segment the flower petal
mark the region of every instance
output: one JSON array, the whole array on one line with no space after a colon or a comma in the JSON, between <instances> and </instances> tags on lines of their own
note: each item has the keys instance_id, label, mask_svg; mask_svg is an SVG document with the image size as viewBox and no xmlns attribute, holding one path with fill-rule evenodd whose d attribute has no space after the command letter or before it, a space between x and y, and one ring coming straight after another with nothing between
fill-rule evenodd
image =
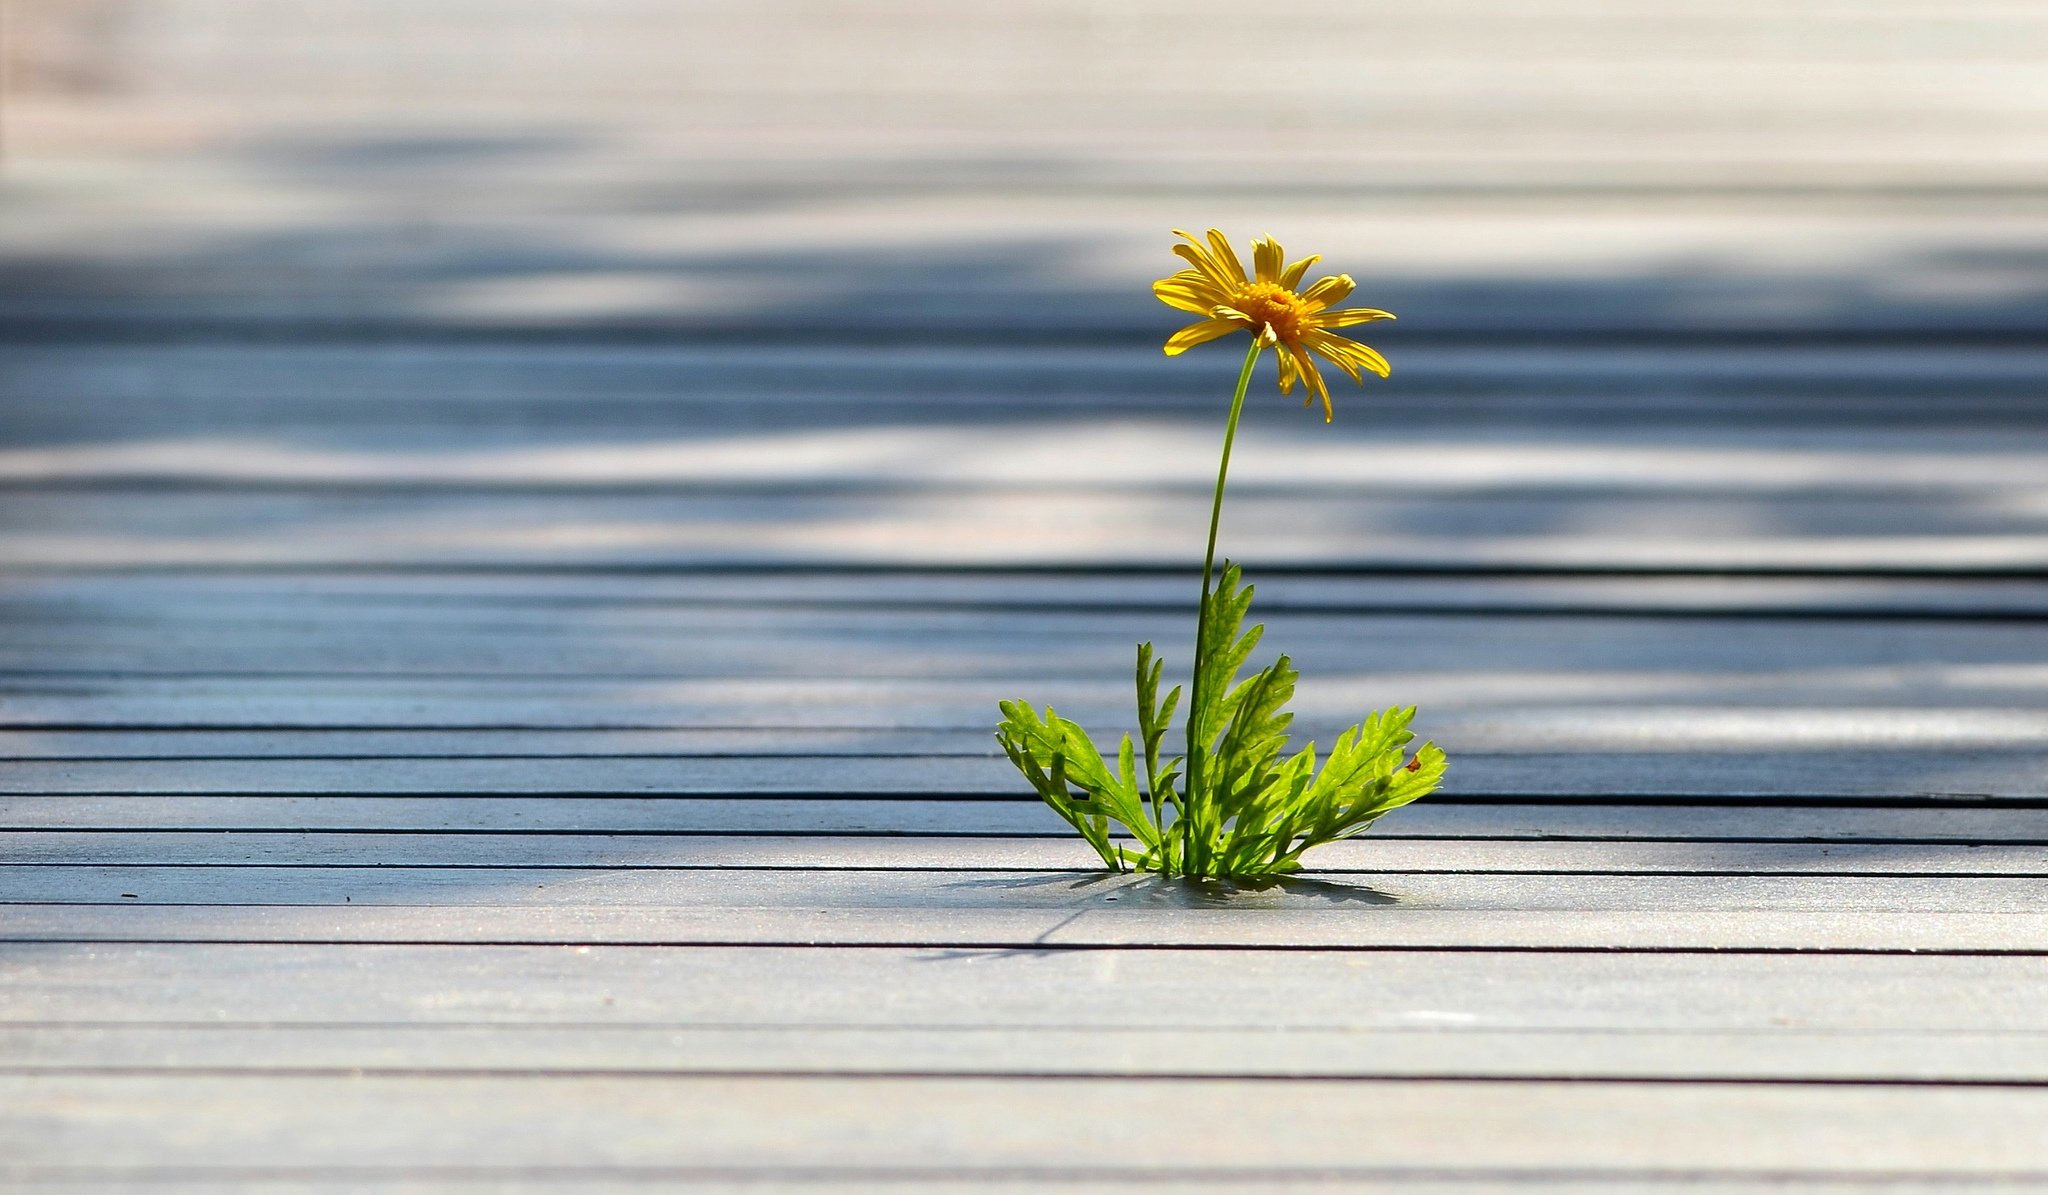
<instances>
[{"instance_id":1,"label":"flower petal","mask_svg":"<svg viewBox=\"0 0 2048 1195\"><path fill-rule=\"evenodd\" d=\"M1308 392L1315 397L1320 398L1324 411L1326 424L1333 421L1333 409L1327 385L1308 353L1302 352L1297 354L1300 367L1307 385Z\"/></svg>"},{"instance_id":2,"label":"flower petal","mask_svg":"<svg viewBox=\"0 0 2048 1195\"><path fill-rule=\"evenodd\" d=\"M1252 242L1256 279L1261 282L1278 283L1284 260L1284 249L1269 236L1256 239Z\"/></svg>"},{"instance_id":3,"label":"flower petal","mask_svg":"<svg viewBox=\"0 0 2048 1195\"><path fill-rule=\"evenodd\" d=\"M1380 353L1366 345L1346 338L1320 332L1312 332L1302 339L1305 346L1339 365L1356 381L1362 382L1361 371L1370 371L1383 378L1390 375L1390 365Z\"/></svg>"},{"instance_id":4,"label":"flower petal","mask_svg":"<svg viewBox=\"0 0 2048 1195\"><path fill-rule=\"evenodd\" d=\"M1321 260L1320 255L1311 255L1287 266L1278 278L1279 284L1291 290L1297 287L1309 268Z\"/></svg>"},{"instance_id":5,"label":"flower petal","mask_svg":"<svg viewBox=\"0 0 2048 1195\"><path fill-rule=\"evenodd\" d=\"M1235 290L1235 285L1223 270L1201 249L1196 246L1187 244L1176 244L1171 251L1191 263L1199 275L1212 285L1224 291Z\"/></svg>"},{"instance_id":6,"label":"flower petal","mask_svg":"<svg viewBox=\"0 0 2048 1195\"><path fill-rule=\"evenodd\" d=\"M1343 300L1354 289L1355 283L1349 275L1335 275L1322 278L1300 295L1305 305L1310 312L1319 311Z\"/></svg>"},{"instance_id":7,"label":"flower petal","mask_svg":"<svg viewBox=\"0 0 2048 1195\"><path fill-rule=\"evenodd\" d=\"M1218 229L1208 229L1207 237L1210 248L1217 263L1226 269L1234 282L1241 286L1249 282L1240 260L1229 242Z\"/></svg>"},{"instance_id":8,"label":"flower petal","mask_svg":"<svg viewBox=\"0 0 2048 1195\"><path fill-rule=\"evenodd\" d=\"M1396 319L1395 315L1382 310L1366 308L1349 308L1338 310L1328 310L1315 313L1311 317L1314 324L1319 327L1329 329L1346 327L1375 321Z\"/></svg>"},{"instance_id":9,"label":"flower petal","mask_svg":"<svg viewBox=\"0 0 2048 1195\"><path fill-rule=\"evenodd\" d=\"M1177 277L1159 280L1153 284L1154 295L1162 302L1172 307L1197 314L1206 314L1225 297L1205 280L1198 284L1182 281Z\"/></svg>"},{"instance_id":10,"label":"flower petal","mask_svg":"<svg viewBox=\"0 0 2048 1195\"><path fill-rule=\"evenodd\" d=\"M1291 395L1292 391L1299 380L1299 374L1293 363L1291 348L1283 346L1277 354L1278 364L1278 383L1280 392L1284 395Z\"/></svg>"},{"instance_id":11,"label":"flower petal","mask_svg":"<svg viewBox=\"0 0 2048 1195\"><path fill-rule=\"evenodd\" d=\"M1333 351L1327 342L1334 339L1326 337L1317 340L1314 333L1304 337L1302 343L1306 349L1319 354L1335 364L1347 374L1353 382L1359 384L1363 384L1363 375L1357 362L1348 355L1338 351Z\"/></svg>"},{"instance_id":12,"label":"flower petal","mask_svg":"<svg viewBox=\"0 0 2048 1195\"><path fill-rule=\"evenodd\" d=\"M1209 319L1185 326L1174 333L1165 344L1164 351L1167 356L1179 355L1187 349L1238 330L1243 326L1233 321L1218 319Z\"/></svg>"}]
</instances>

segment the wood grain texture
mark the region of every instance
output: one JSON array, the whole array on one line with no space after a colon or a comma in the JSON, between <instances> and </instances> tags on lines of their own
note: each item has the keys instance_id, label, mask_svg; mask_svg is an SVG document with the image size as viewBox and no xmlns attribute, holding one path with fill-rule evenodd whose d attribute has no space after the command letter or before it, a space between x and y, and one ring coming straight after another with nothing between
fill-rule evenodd
<instances>
[{"instance_id":1,"label":"wood grain texture","mask_svg":"<svg viewBox=\"0 0 2048 1195\"><path fill-rule=\"evenodd\" d=\"M805 905L679 905L659 887L569 871L448 875L318 874L282 890L267 877L220 875L206 885L148 869L52 869L28 882L10 879L5 931L0 940L13 953L35 944L164 943L323 944L345 952L376 944L680 947L689 946L924 947L972 952L1039 952L1088 949L1442 951L1856 955L1907 952L1931 957L2048 954L2048 919L2028 908L1960 911L1889 907L1869 894L1809 889L1785 908L1754 908L1732 894L1649 907L1577 884L1559 886L1557 898L1525 908L1505 904L1513 885L1486 885L1499 898L1459 901L1458 885L1379 880L1387 888L1314 879L1221 909L1205 898L1191 911L1178 896L1163 907L1120 893L1099 903L980 905L846 907L828 899ZM1413 907L1381 916L1340 916L1336 909L1444 898L1448 908ZM1782 898L1784 887L1763 883L1751 894L1758 900ZM1634 889L1660 896L1667 890L1638 882ZM129 899L145 893L163 906Z\"/></svg>"},{"instance_id":2,"label":"wood grain texture","mask_svg":"<svg viewBox=\"0 0 2048 1195\"><path fill-rule=\"evenodd\" d=\"M0 832L0 866L50 863L137 866L342 866L853 870L1101 872L1101 859L1077 837L927 839L551 833L543 829L508 834L324 833L302 829L287 833L258 831ZM2048 879L2048 845L1998 845L1985 842L1915 843L1512 841L1374 836L1320 846L1305 857L1310 874L1443 873L1621 874L1826 874L1892 876L2013 876Z\"/></svg>"},{"instance_id":3,"label":"wood grain texture","mask_svg":"<svg viewBox=\"0 0 2048 1195\"><path fill-rule=\"evenodd\" d=\"M0 994L0 1017L10 1027L175 1026L197 1021L240 1025L661 1026L1021 1028L1145 1028L1146 1032L1315 1029L1789 1033L1998 1033L2030 1051L2048 1016L2038 997L2048 957L1709 953L1121 949L973 950L912 947L499 945L52 942L11 946L12 980ZM131 988L152 983L152 1003L133 1001Z\"/></svg>"},{"instance_id":4,"label":"wood grain texture","mask_svg":"<svg viewBox=\"0 0 2048 1195\"><path fill-rule=\"evenodd\" d=\"M1440 1025L1391 1028L1292 1026L905 1026L695 1023L575 1025L503 1023L243 1024L196 1021L182 1024L0 1027L0 1072L198 1072L528 1073L948 1075L1423 1078L1453 1074L1511 1079L1667 1079L1672 1075L1752 1081L2048 1082L2048 1047L2015 1032L1807 1029L1572 1031Z\"/></svg>"},{"instance_id":5,"label":"wood grain texture","mask_svg":"<svg viewBox=\"0 0 2048 1195\"><path fill-rule=\"evenodd\" d=\"M1344 882L1284 881L1276 887L1214 890L1148 877L1035 871L779 870L407 865L395 850L387 863L308 866L294 863L199 866L57 862L7 865L0 873L0 900L125 904L124 892L151 903L461 905L466 901L519 905L594 904L660 908L835 909L1077 909L1142 905L1203 910L1340 909L1346 905L1389 906L1388 920L1422 909L1581 912L1620 910L1690 914L1755 907L1834 913L1960 912L2033 915L2048 892L2048 878L2007 875L1600 875L1439 874L1386 871Z\"/></svg>"},{"instance_id":6,"label":"wood grain texture","mask_svg":"<svg viewBox=\"0 0 2048 1195\"><path fill-rule=\"evenodd\" d=\"M195 830L286 833L348 832L658 834L680 837L773 834L795 838L790 851L826 850L818 836L863 835L863 848L915 851L928 860L957 851L1003 851L1014 837L1065 839L1071 830L1036 798L1003 799L779 797L575 797L495 795L481 797L243 796L0 796L0 825L7 832ZM1875 808L1834 802L1803 806L1699 805L1676 802L1573 803L1549 801L1462 804L1437 800L1405 807L1381 820L1361 845L1332 850L1369 849L1391 841L1456 842L1472 838L1527 842L1612 841L1631 842L1846 843L1983 847L2048 845L2048 809L1984 808L1955 803ZM910 840L893 849L888 839Z\"/></svg>"},{"instance_id":7,"label":"wood grain texture","mask_svg":"<svg viewBox=\"0 0 2048 1195\"><path fill-rule=\"evenodd\" d=\"M1680 1171L1732 1177L1762 1173L1873 1178L1934 1173L2017 1180L2039 1177L2036 1142L2048 1126L2048 1094L2028 1089L1412 1082L1047 1080L1025 1083L967 1079L522 1077L350 1077L306 1076L0 1076L0 1093L21 1112L4 1139L15 1178L56 1171L87 1178L128 1173L253 1172L280 1163L374 1175L380 1170L461 1166L486 1175L577 1164L598 1150L608 1170L834 1169L943 1176L1041 1166L1054 1155L1078 1172L1282 1170L1386 1179L1431 1172L1507 1178L1524 1168L1601 1175ZM1200 1134L1146 1132L1155 1121L1211 1124ZM61 1110L84 1103L100 1111L90 1122L66 1119ZM1381 1130L1360 1138L1362 1120Z\"/></svg>"},{"instance_id":8,"label":"wood grain texture","mask_svg":"<svg viewBox=\"0 0 2048 1195\"><path fill-rule=\"evenodd\" d=\"M925 796L1016 797L1022 785L1007 760L988 757L768 756L605 760L528 759L237 761L22 762L0 777L0 793L15 795L488 795L639 796L669 794L781 796L871 794L882 799ZM1986 800L2027 801L2042 795L2042 752L1925 751L1781 751L1744 753L1723 751L1601 753L1564 751L1460 755L1444 792L1455 796L1524 798L1543 795L1616 801L1659 799L1749 801L1765 807L1782 800L1945 802L1964 806ZM1087 711L1064 706L1060 712L1082 718Z\"/></svg>"}]
</instances>

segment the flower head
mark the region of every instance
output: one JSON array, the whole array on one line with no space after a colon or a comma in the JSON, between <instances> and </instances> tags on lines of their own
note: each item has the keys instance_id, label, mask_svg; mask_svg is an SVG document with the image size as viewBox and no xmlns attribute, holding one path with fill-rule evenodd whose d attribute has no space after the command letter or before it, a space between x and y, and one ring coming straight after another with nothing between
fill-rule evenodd
<instances>
[{"instance_id":1,"label":"flower head","mask_svg":"<svg viewBox=\"0 0 2048 1195\"><path fill-rule=\"evenodd\" d=\"M1354 289L1349 275L1324 276L1303 290L1295 289L1319 256L1310 256L1286 265L1282 247L1269 237L1253 240L1253 272L1248 276L1235 251L1219 230L1209 229L1205 242L1182 230L1173 231L1189 243L1175 245L1173 251L1193 267L1154 283L1154 293L1164 304L1206 317L1175 332L1163 346L1168 356L1239 330L1251 331L1261 345L1278 348L1280 391L1290 395L1297 382L1306 388L1305 406L1320 398L1327 423L1334 416L1328 388L1311 355L1320 356L1341 368L1353 381L1362 384L1364 371L1387 377L1391 369L1383 356L1364 344L1332 334L1331 330L1395 317L1387 312L1370 308L1331 309Z\"/></svg>"}]
</instances>

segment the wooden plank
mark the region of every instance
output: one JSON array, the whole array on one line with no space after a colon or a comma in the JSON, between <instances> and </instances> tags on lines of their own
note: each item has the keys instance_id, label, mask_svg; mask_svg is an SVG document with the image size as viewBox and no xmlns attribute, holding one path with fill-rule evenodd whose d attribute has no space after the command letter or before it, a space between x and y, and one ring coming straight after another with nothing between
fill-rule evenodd
<instances>
[{"instance_id":1,"label":"wooden plank","mask_svg":"<svg viewBox=\"0 0 2048 1195\"><path fill-rule=\"evenodd\" d=\"M505 628L551 620L556 627L673 627L705 608L931 612L1021 610L1183 616L1194 610L1191 567L1184 575L1125 572L744 570L633 574L547 570L535 572L258 572L249 574L0 572L0 609L25 628L43 623L101 626L168 621L196 630L212 623L290 623L296 626L426 624L447 628ZM1258 575L1261 614L1573 613L1696 616L2037 618L2048 615L2048 582L2023 578L1945 578L1826 576L1467 576L1335 575L1298 573Z\"/></svg>"},{"instance_id":2,"label":"wooden plank","mask_svg":"<svg viewBox=\"0 0 2048 1195\"><path fill-rule=\"evenodd\" d=\"M287 761L23 761L0 774L0 791L13 795L525 795L610 796L688 795L839 796L869 793L883 798L952 795L1014 797L1029 791L1006 759L951 757L769 757L748 758ZM2043 752L1921 751L1710 751L1600 754L1564 751L1492 754L1458 751L1445 794L1478 797L1554 795L1571 799L1816 800L2015 801L2041 798Z\"/></svg>"},{"instance_id":3,"label":"wooden plank","mask_svg":"<svg viewBox=\"0 0 2048 1195\"><path fill-rule=\"evenodd\" d=\"M1177 615L1091 611L972 613L810 610L713 611L623 628L580 617L567 625L543 612L472 627L426 622L306 619L201 624L166 618L111 624L94 620L56 628L28 618L0 652L0 683L66 673L180 677L329 675L375 677L685 680L706 677L904 677L1020 683L1052 677L1124 679L1135 642L1154 641L1171 661L1188 658L1189 621ZM1746 673L1779 680L1795 658L1820 679L1886 664L1947 667L2048 665L2036 624L1999 621L1717 618L1625 618L1567 615L1520 618L1458 614L1281 614L1261 615L1266 652L1312 653L1317 675L1445 673L1558 671L1572 664L1590 673L1696 674L1703 688Z\"/></svg>"},{"instance_id":4,"label":"wooden plank","mask_svg":"<svg viewBox=\"0 0 2048 1195\"><path fill-rule=\"evenodd\" d=\"M982 757L991 754L991 731L966 725L925 729L878 727L689 727L600 730L559 729L372 729L307 727L272 729L77 727L0 730L0 754L11 760L50 763L192 761L240 762L341 761L449 759L656 759L683 761L709 757ZM1711 706L1610 708L1563 704L1549 709L1430 710L1425 731L1462 752L1628 746L1642 751L1654 745L1729 748L1748 744L1884 751L1949 747L2010 751L2048 738L2048 712L1980 707L1782 707L1747 710ZM1327 742L1330 729L1303 721L1296 737Z\"/></svg>"},{"instance_id":5,"label":"wooden plank","mask_svg":"<svg viewBox=\"0 0 2048 1195\"><path fill-rule=\"evenodd\" d=\"M962 491L892 492L639 495L222 491L145 487L132 490L20 490L9 496L0 549L15 568L605 567L640 568L809 566L1002 567L1186 567L1200 558L1202 532L1195 489L1078 493L1070 489ZM1329 491L1276 495L1248 487L1232 496L1230 542L1255 570L1308 566L1365 569L1674 569L1722 572L1927 572L2037 576L2048 569L2048 540L2025 492L1979 506L1940 496L1843 493L1831 501L1736 494L1500 493L1468 482L1461 495L1345 493L1341 514L1328 504ZM1435 445L1415 445L1418 456L1434 459ZM1860 467L1881 474L1887 463L1872 459Z\"/></svg>"},{"instance_id":6,"label":"wooden plank","mask_svg":"<svg viewBox=\"0 0 2048 1195\"><path fill-rule=\"evenodd\" d=\"M733 868L954 871L1102 872L1102 861L1077 837L928 839L557 834L540 831L489 835L215 831L0 832L0 864L88 864L96 866L346 866L714 869ZM1976 843L1925 844L1512 841L1366 837L1319 847L1305 858L1312 874L1448 873L2003 876L2048 879L2048 846Z\"/></svg>"},{"instance_id":7,"label":"wooden plank","mask_svg":"<svg viewBox=\"0 0 2048 1195\"><path fill-rule=\"evenodd\" d=\"M906 837L905 850L940 852L932 836L977 837L959 849L1000 849L990 835L1066 838L1072 831L1035 797L1000 799L857 799L818 797L489 797L234 796L203 795L156 797L0 796L0 831L199 830L249 832L383 831L469 833L575 832L600 834L866 836ZM1376 824L1363 848L1401 840L1475 838L1511 841L1650 840L1825 844L1865 842L1905 845L2048 844L2048 808L1806 806L1535 802L1471 804L1434 800L1404 807Z\"/></svg>"},{"instance_id":8,"label":"wooden plank","mask_svg":"<svg viewBox=\"0 0 2048 1195\"><path fill-rule=\"evenodd\" d=\"M793 341L766 355L750 344L451 340L131 343L118 340L89 344L11 344L0 374L11 395L17 443L55 443L74 433L141 435L219 429L242 435L317 423L327 435L380 427L386 448L415 432L437 437L458 426L479 432L478 411L492 412L488 444L506 444L569 430L674 434L682 427L769 428L909 419L929 423L979 422L1016 413L1022 396L1033 414L1099 414L1113 401L1116 411L1201 417L1186 363L1123 347L1075 341L1046 345L849 344ZM1766 343L1761 340L1721 345L1574 343L1568 346L1404 343L1400 350L1402 392L1419 400L1401 415L1404 427L1543 414L1627 414L1637 428L1674 416L1698 424L1777 425L1826 419L1835 430L1922 416L1956 431L1959 418L2036 420L2038 381L2048 370L2048 354L2028 345Z\"/></svg>"},{"instance_id":9,"label":"wooden plank","mask_svg":"<svg viewBox=\"0 0 2048 1195\"><path fill-rule=\"evenodd\" d=\"M1083 1029L1132 1033L1350 1031L1836 1034L1848 1039L1920 1034L1999 1035L2036 1060L2048 1017L2038 992L2048 973L2045 957L1828 954L1274 950L934 950L926 948L808 946L642 947L389 944L343 948L322 944L53 942L8 945L9 984L0 989L0 1023L17 1032L43 1027L361 1026L748 1029Z\"/></svg>"},{"instance_id":10,"label":"wooden plank","mask_svg":"<svg viewBox=\"0 0 2048 1195\"><path fill-rule=\"evenodd\" d=\"M970 1179L978 1175L1140 1174L1218 1178L1260 1173L1388 1181L1436 1174L1504 1178L1532 1169L1598 1178L1678 1171L1724 1177L1803 1176L2039 1178L2037 1140L2048 1131L2048 1094L2028 1089L1679 1085L1186 1080L1168 1086L1142 1080L1046 1079L1027 1083L966 1079L392 1077L388 1076L0 1076L0 1096L20 1114L3 1136L11 1179L260 1174L273 1167L340 1170L363 1177L452 1165L479 1179L543 1168L571 1180L586 1170L679 1179L694 1171ZM1141 1131L1164 1119L1201 1128L1191 1135ZM1817 1156L1816 1140L1839 1145Z\"/></svg>"},{"instance_id":11,"label":"wooden plank","mask_svg":"<svg viewBox=\"0 0 2048 1195\"><path fill-rule=\"evenodd\" d=\"M1096 412L1013 412L994 427L974 406L1016 408L1036 379L965 407L908 418L799 422L786 416L767 426L712 416L691 421L687 434L613 427L589 418L532 431L495 433L484 443L463 426L418 426L397 442L385 427L318 437L280 431L271 442L230 434L116 438L82 427L59 442L0 447L0 484L23 494L103 487L198 488L347 494L388 490L411 494L755 494L780 488L881 497L954 489L983 497L1014 491L1112 495L1137 489L1173 494L1198 493L1214 456L1217 410L1184 399L1179 412L1107 422ZM1701 427L1619 420L1612 410L1503 423L1490 413L1458 425L1393 428L1369 418L1324 424L1265 407L1245 421L1231 469L1238 492L1271 498L1337 492L1364 497L1457 497L1466 511L1498 508L1470 503L1476 491L1519 490L1559 500L1593 493L1620 500L1713 496L1736 500L1866 498L1911 511L1964 494L2038 494L2045 431L2040 421L1992 418L1982 425L1836 427L1824 441L1736 417ZM1858 526L1853 509L1821 508L1837 527Z\"/></svg>"},{"instance_id":12,"label":"wooden plank","mask_svg":"<svg viewBox=\"0 0 2048 1195\"><path fill-rule=\"evenodd\" d=\"M17 677L6 687L0 717L10 728L385 729L615 730L687 728L920 729L976 730L988 725L998 701L1020 696L1018 685L1083 721L1120 725L1130 716L1128 677L1035 677L1022 672L1009 678L724 677L720 678L240 676L126 677L93 675ZM2048 665L1920 661L1908 670L1872 659L1854 667L1716 670L1705 660L1685 669L1392 671L1320 672L1305 678L1294 705L1300 726L1330 724L1402 700L1431 711L1447 706L1489 711L1536 705L1552 709L1649 709L1730 719L1755 710L1793 710L1824 719L1826 708L1927 709L2024 709L2037 691L2048 691Z\"/></svg>"},{"instance_id":13,"label":"wooden plank","mask_svg":"<svg viewBox=\"0 0 2048 1195\"><path fill-rule=\"evenodd\" d=\"M0 755L14 761L305 760L624 757L680 759L725 755L938 756L987 754L990 732L966 728L946 729L681 727L663 730L584 731L508 730L357 730L312 727L280 730L134 729L111 728L0 730ZM1971 712L1957 711L1956 722L1970 721ZM2021 730L2017 717L2005 729Z\"/></svg>"},{"instance_id":14,"label":"wooden plank","mask_svg":"<svg viewBox=\"0 0 2048 1195\"><path fill-rule=\"evenodd\" d=\"M1386 1029L1297 1026L1074 1026L1070 1027L668 1024L266 1024L195 1022L181 1025L0 1026L0 1073L28 1070L38 1074L117 1071L448 1073L842 1074L1027 1075L1382 1078L1689 1079L1787 1082L2048 1083L2048 1054L2037 1034L1796 1029L1712 1030L1533 1030L1447 1025Z\"/></svg>"},{"instance_id":15,"label":"wooden plank","mask_svg":"<svg viewBox=\"0 0 2048 1195\"><path fill-rule=\"evenodd\" d=\"M1374 877L1375 886L1310 878L1220 907L1183 908L1186 893L1169 893L1166 908L1114 892L1098 907L987 907L952 905L915 914L902 908L676 905L666 893L634 891L619 876L563 871L444 874L310 873L287 887L268 877L216 869L210 883L143 869L64 868L23 881L6 876L6 899L43 903L4 904L0 944L309 944L347 954L373 944L683 947L818 946L917 946L976 952L1165 948L1182 950L1519 951L1883 954L2048 954L2048 917L2029 911L1931 911L1818 901L1791 907L1748 907L1724 895L1718 903L1689 901L1676 910L1604 907L1578 883L1565 886L1579 906L1560 898L1536 910L1500 907L1400 908L1401 902L1447 899L1447 885ZM1783 889L1760 883L1758 899L1778 899ZM1042 876L1096 889L1085 876ZM139 893L170 906L121 899Z\"/></svg>"},{"instance_id":16,"label":"wooden plank","mask_svg":"<svg viewBox=\"0 0 2048 1195\"><path fill-rule=\"evenodd\" d=\"M71 862L9 865L0 870L0 901L122 904L133 899L154 903L433 905L459 907L467 902L545 906L567 903L633 907L942 910L989 908L1089 909L1141 905L1214 912L1235 909L1265 916L1277 910L1389 906L1385 921L1424 910L1527 912L1654 911L1675 916L1736 908L1896 915L1910 911L2033 915L2048 890L2048 880L2021 876L1954 876L1468 875L1386 871L1373 873L1369 883L1292 880L1259 889L1230 884L1217 889L1147 876L990 871L661 869L407 865L398 854L374 866L189 866Z\"/></svg>"}]
</instances>

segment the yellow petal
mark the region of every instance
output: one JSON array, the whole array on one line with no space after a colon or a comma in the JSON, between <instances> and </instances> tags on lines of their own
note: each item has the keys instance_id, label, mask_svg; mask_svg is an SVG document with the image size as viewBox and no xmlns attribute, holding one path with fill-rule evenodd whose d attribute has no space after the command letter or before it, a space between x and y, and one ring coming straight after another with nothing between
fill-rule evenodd
<instances>
[{"instance_id":1,"label":"yellow petal","mask_svg":"<svg viewBox=\"0 0 2048 1195\"><path fill-rule=\"evenodd\" d=\"M1284 348L1277 354L1279 372L1278 381L1280 392L1284 395L1290 395L1300 377L1293 363L1291 349Z\"/></svg>"},{"instance_id":2,"label":"yellow petal","mask_svg":"<svg viewBox=\"0 0 2048 1195\"><path fill-rule=\"evenodd\" d=\"M1255 272L1258 281L1278 284L1285 252L1278 243L1269 237L1260 237L1253 242Z\"/></svg>"},{"instance_id":3,"label":"yellow petal","mask_svg":"<svg viewBox=\"0 0 2048 1195\"><path fill-rule=\"evenodd\" d=\"M1308 269L1320 260L1320 255L1311 255L1288 266L1281 274L1278 280L1281 285L1291 290L1297 287Z\"/></svg>"},{"instance_id":4,"label":"yellow petal","mask_svg":"<svg viewBox=\"0 0 2048 1195\"><path fill-rule=\"evenodd\" d=\"M1302 300L1310 312L1318 311L1341 301L1351 293L1355 284L1348 274L1323 277L1301 295Z\"/></svg>"},{"instance_id":5,"label":"yellow petal","mask_svg":"<svg viewBox=\"0 0 2048 1195\"><path fill-rule=\"evenodd\" d=\"M1336 365L1346 373L1354 383L1363 384L1363 377L1359 366L1344 354L1331 351L1324 342L1305 337L1302 343L1306 349L1319 354Z\"/></svg>"},{"instance_id":6,"label":"yellow petal","mask_svg":"<svg viewBox=\"0 0 2048 1195\"><path fill-rule=\"evenodd\" d=\"M1228 278L1227 274L1198 247L1185 244L1173 245L1173 252L1191 263L1199 275L1210 284L1224 291L1233 291L1236 285Z\"/></svg>"},{"instance_id":7,"label":"yellow petal","mask_svg":"<svg viewBox=\"0 0 2048 1195\"><path fill-rule=\"evenodd\" d=\"M1311 314L1311 323L1322 328L1341 328L1375 321L1396 319L1394 315L1383 310L1364 308L1350 308L1338 310L1323 311Z\"/></svg>"},{"instance_id":8,"label":"yellow petal","mask_svg":"<svg viewBox=\"0 0 2048 1195\"><path fill-rule=\"evenodd\" d=\"M1198 285L1187 283L1173 277L1153 283L1154 295L1162 302L1175 308L1197 314L1206 314L1221 301L1223 295L1205 281Z\"/></svg>"},{"instance_id":9,"label":"yellow petal","mask_svg":"<svg viewBox=\"0 0 2048 1195\"><path fill-rule=\"evenodd\" d=\"M1185 326L1174 333L1165 344L1164 351L1167 356L1178 355L1191 347L1221 337L1239 329L1241 325L1232 321L1219 319L1209 319Z\"/></svg>"},{"instance_id":10,"label":"yellow petal","mask_svg":"<svg viewBox=\"0 0 2048 1195\"><path fill-rule=\"evenodd\" d=\"M1333 410L1327 385L1310 356L1306 352L1298 354L1298 364L1301 369L1310 394L1320 399L1324 409L1326 423L1333 421Z\"/></svg>"},{"instance_id":11,"label":"yellow petal","mask_svg":"<svg viewBox=\"0 0 2048 1195\"><path fill-rule=\"evenodd\" d=\"M1215 261L1227 271L1231 279L1238 285L1244 285L1248 280L1240 260L1229 242L1219 230L1211 228L1207 234L1208 242Z\"/></svg>"},{"instance_id":12,"label":"yellow petal","mask_svg":"<svg viewBox=\"0 0 2048 1195\"><path fill-rule=\"evenodd\" d=\"M1304 337L1305 346L1339 365L1355 380L1362 383L1362 371L1370 371L1384 378L1390 375L1390 365L1382 355L1368 346L1349 339L1320 332L1313 332Z\"/></svg>"}]
</instances>

